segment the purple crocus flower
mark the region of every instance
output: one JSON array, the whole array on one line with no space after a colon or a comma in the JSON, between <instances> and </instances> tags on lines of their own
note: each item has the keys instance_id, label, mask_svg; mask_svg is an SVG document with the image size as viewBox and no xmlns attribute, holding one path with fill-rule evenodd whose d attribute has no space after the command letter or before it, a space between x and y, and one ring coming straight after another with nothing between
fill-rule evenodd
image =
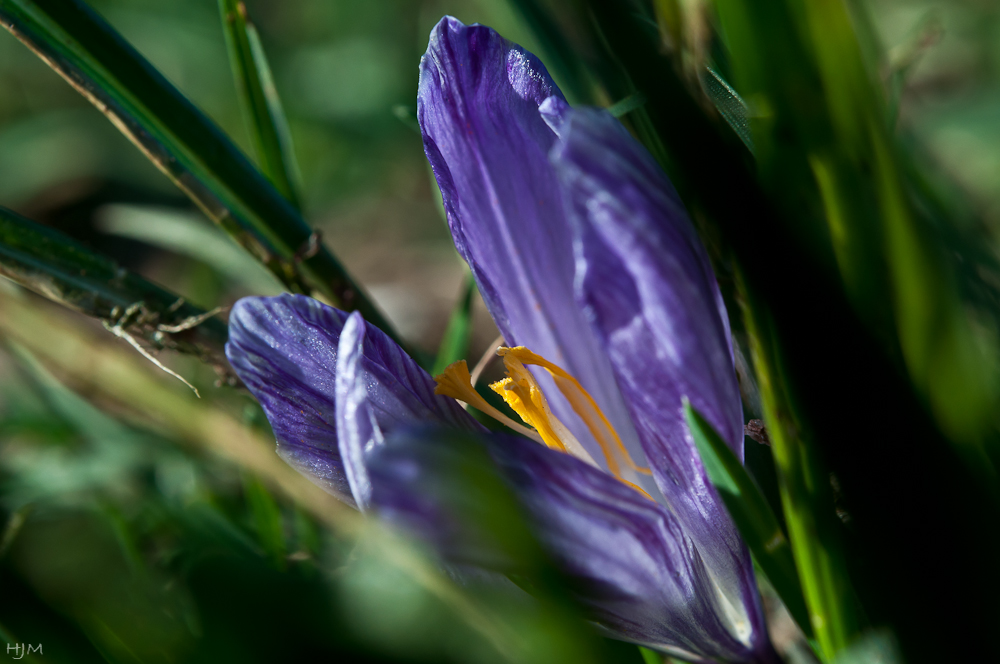
<instances>
[{"instance_id":1,"label":"purple crocus flower","mask_svg":"<svg viewBox=\"0 0 1000 664\"><path fill-rule=\"evenodd\" d=\"M525 423L513 422L487 404L474 390L464 361L433 380L386 335L365 321L300 295L242 299L232 310L227 354L234 368L262 404L275 431L280 456L344 501L409 526L437 544L447 558L503 571L504 560L480 548L446 516L445 494L427 489L448 481L448 436L476 437L519 499L540 542L574 583L578 601L606 633L695 661L770 662L776 658L768 640L749 555L701 463L681 409L686 397L742 458L743 422L726 312L704 250L674 189L648 152L607 111L570 107L536 57L487 28L445 18L435 27L420 69L418 114L426 151L439 185L456 247L469 265L507 346L499 350L509 377L493 386ZM457 398L499 418L525 437L489 433L456 402Z\"/></svg>"}]
</instances>

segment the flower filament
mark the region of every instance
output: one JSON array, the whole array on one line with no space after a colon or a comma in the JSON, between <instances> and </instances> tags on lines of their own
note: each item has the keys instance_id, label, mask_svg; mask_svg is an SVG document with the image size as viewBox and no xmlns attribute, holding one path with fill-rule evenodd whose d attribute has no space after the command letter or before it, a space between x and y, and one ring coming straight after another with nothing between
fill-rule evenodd
<instances>
[{"instance_id":1,"label":"flower filament","mask_svg":"<svg viewBox=\"0 0 1000 664\"><path fill-rule=\"evenodd\" d=\"M471 405L521 434L547 446L572 455L595 467L600 467L579 441L553 413L537 381L526 366L540 366L551 375L557 387L586 426L602 450L609 472L621 481L648 497L645 491L622 477L619 459L634 472L649 475L650 471L634 463L617 433L593 398L571 374L525 347L499 347L496 352L504 361L507 377L490 385L531 429L517 423L490 405L474 389L465 359L454 363L434 380L438 383L434 393L451 397Z\"/></svg>"}]
</instances>

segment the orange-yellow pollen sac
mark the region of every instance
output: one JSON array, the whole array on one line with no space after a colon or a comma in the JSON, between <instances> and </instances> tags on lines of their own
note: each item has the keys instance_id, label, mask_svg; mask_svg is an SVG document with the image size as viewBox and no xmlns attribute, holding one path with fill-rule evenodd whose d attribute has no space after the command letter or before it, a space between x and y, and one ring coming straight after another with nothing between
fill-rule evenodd
<instances>
[{"instance_id":1,"label":"orange-yellow pollen sac","mask_svg":"<svg viewBox=\"0 0 1000 664\"><path fill-rule=\"evenodd\" d=\"M597 463L565 425L553 413L537 381L526 366L543 367L553 378L557 387L586 426L602 449L609 470L615 477L652 500L647 492L622 477L620 465L625 465L634 472L649 475L650 471L634 463L617 433L591 396L571 374L524 347L499 347L496 352L504 361L507 377L490 385L531 429L516 423L491 406L474 390L465 360L456 362L434 379L437 383L436 393L456 398L491 416L516 431L550 447L570 454L596 467Z\"/></svg>"},{"instance_id":2,"label":"orange-yellow pollen sac","mask_svg":"<svg viewBox=\"0 0 1000 664\"><path fill-rule=\"evenodd\" d=\"M499 348L498 353L507 362L507 357L516 357L522 364L539 366L545 369L552 377L557 387L586 426L601 448L610 472L616 476L621 477L619 461L636 473L650 475L651 471L636 464L631 458L620 437L594 399L582 386L576 378L557 365L549 361L525 347Z\"/></svg>"},{"instance_id":3,"label":"orange-yellow pollen sac","mask_svg":"<svg viewBox=\"0 0 1000 664\"><path fill-rule=\"evenodd\" d=\"M555 449L569 453L597 467L596 463L586 450L564 424L553 414L543 393L535 378L515 356L503 354L505 348L501 347L497 352L503 358L508 377L490 386L521 418L524 422L534 427L546 445Z\"/></svg>"},{"instance_id":4,"label":"orange-yellow pollen sac","mask_svg":"<svg viewBox=\"0 0 1000 664\"><path fill-rule=\"evenodd\" d=\"M447 396L469 405L492 417L513 430L540 443L543 442L538 433L522 425L515 422L492 406L474 389L466 361L461 360L446 367L442 373L434 377L436 383L435 394Z\"/></svg>"}]
</instances>

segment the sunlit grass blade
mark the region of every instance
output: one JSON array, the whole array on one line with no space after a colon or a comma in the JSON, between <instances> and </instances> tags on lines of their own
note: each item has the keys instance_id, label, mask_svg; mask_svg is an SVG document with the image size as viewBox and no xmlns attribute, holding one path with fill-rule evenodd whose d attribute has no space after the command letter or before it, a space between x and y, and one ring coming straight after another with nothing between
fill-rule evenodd
<instances>
[{"instance_id":1,"label":"sunlit grass blade","mask_svg":"<svg viewBox=\"0 0 1000 664\"><path fill-rule=\"evenodd\" d=\"M59 232L37 224L4 208L0 208L0 274L58 303L104 322L155 349L166 348L199 357L225 375L230 374L223 347L228 336L226 326L216 317L122 267L111 258L94 253Z\"/></svg>"},{"instance_id":2,"label":"sunlit grass blade","mask_svg":"<svg viewBox=\"0 0 1000 664\"><path fill-rule=\"evenodd\" d=\"M855 610L856 601L847 568L842 539L838 531L828 473L823 466L812 442L803 435L806 430L782 369L784 358L769 316L761 303L755 301L740 278L744 303L757 305L744 307L744 320L750 340L752 360L758 377L763 407L776 467L783 511L796 567L811 626L824 661L830 662L858 636L860 625ZM778 592L780 579L770 579Z\"/></svg>"},{"instance_id":3,"label":"sunlit grass blade","mask_svg":"<svg viewBox=\"0 0 1000 664\"><path fill-rule=\"evenodd\" d=\"M475 282L470 272L466 277L461 295L453 310L439 348L432 370L432 375L437 375L443 372L446 367L456 361L466 358L472 328L471 323L472 306L476 289Z\"/></svg>"},{"instance_id":4,"label":"sunlit grass blade","mask_svg":"<svg viewBox=\"0 0 1000 664\"><path fill-rule=\"evenodd\" d=\"M708 422L685 400L684 413L710 480L714 484L759 566L764 572L792 616L807 636L812 634L809 616L800 586L790 545L775 515L755 482L732 451Z\"/></svg>"},{"instance_id":5,"label":"sunlit grass blade","mask_svg":"<svg viewBox=\"0 0 1000 664\"><path fill-rule=\"evenodd\" d=\"M301 185L288 125L257 30L248 15L245 3L241 0L218 0L232 69L261 170L290 202L299 209Z\"/></svg>"},{"instance_id":6,"label":"sunlit grass blade","mask_svg":"<svg viewBox=\"0 0 1000 664\"><path fill-rule=\"evenodd\" d=\"M137 147L211 218L270 268L291 291L317 292L342 309L360 311L366 319L395 337L392 327L292 206L223 133L96 13L80 0L0 0L0 22L108 117Z\"/></svg>"}]
</instances>

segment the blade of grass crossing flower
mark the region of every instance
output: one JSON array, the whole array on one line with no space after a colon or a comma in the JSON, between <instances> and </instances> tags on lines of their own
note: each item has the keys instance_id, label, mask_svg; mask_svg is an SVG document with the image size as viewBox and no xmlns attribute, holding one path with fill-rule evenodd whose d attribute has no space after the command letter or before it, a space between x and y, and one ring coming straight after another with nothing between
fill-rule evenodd
<instances>
[{"instance_id":1,"label":"blade of grass crossing flower","mask_svg":"<svg viewBox=\"0 0 1000 664\"><path fill-rule=\"evenodd\" d=\"M465 278L461 295L450 317L433 366L432 375L437 375L443 372L447 366L467 356L472 327L471 325L472 309L476 287L473 277L470 272Z\"/></svg>"},{"instance_id":2,"label":"blade of grass crossing flower","mask_svg":"<svg viewBox=\"0 0 1000 664\"><path fill-rule=\"evenodd\" d=\"M732 451L708 422L685 400L684 413L708 475L718 491L758 564L765 573L792 616L807 636L812 634L809 616L797 575L791 547L775 516L759 488Z\"/></svg>"},{"instance_id":3,"label":"blade of grass crossing flower","mask_svg":"<svg viewBox=\"0 0 1000 664\"><path fill-rule=\"evenodd\" d=\"M228 373L223 347L228 336L225 324L205 311L137 275L126 270L111 258L94 253L57 231L41 226L0 206L0 275L69 308L98 319L155 348L168 348L199 357L219 370Z\"/></svg>"},{"instance_id":4,"label":"blade of grass crossing flower","mask_svg":"<svg viewBox=\"0 0 1000 664\"><path fill-rule=\"evenodd\" d=\"M258 161L262 171L289 202L299 208L300 178L295 160L289 128L256 27L249 18L245 4L240 0L218 0L232 68Z\"/></svg>"},{"instance_id":5,"label":"blade of grass crossing flower","mask_svg":"<svg viewBox=\"0 0 1000 664\"><path fill-rule=\"evenodd\" d=\"M341 537L359 541L355 551L359 556L369 556L405 575L437 601L444 603L458 620L490 646L487 661L521 662L590 661L579 656L580 646L575 629L579 623L546 622L559 630L538 631L542 641L524 640L523 605L517 597L507 610L455 585L423 551L398 534L372 520L363 520L360 514L309 481L273 453L273 438L256 431L205 400L199 401L147 371L134 357L122 354L50 312L30 307L0 290L0 338L8 338L31 350L45 366L55 370L70 384L123 407L117 412L125 419L159 431L184 449L210 454L259 479L281 501L296 504L319 523ZM227 528L228 519L221 516L213 529ZM563 647L574 656L561 656ZM549 653L540 652L551 645Z\"/></svg>"},{"instance_id":6,"label":"blade of grass crossing flower","mask_svg":"<svg viewBox=\"0 0 1000 664\"><path fill-rule=\"evenodd\" d=\"M859 622L854 610L855 600L837 527L827 472L822 467L814 447L801 435L805 429L791 397L783 371L780 346L764 305L752 300L741 274L737 272L737 285L743 296L743 315L750 342L752 360L758 378L764 412L775 461L783 510L796 566L811 625L824 661L832 661L858 634Z\"/></svg>"},{"instance_id":7,"label":"blade of grass crossing flower","mask_svg":"<svg viewBox=\"0 0 1000 664\"><path fill-rule=\"evenodd\" d=\"M370 321L398 340L392 327L287 200L242 154L232 141L141 56L117 32L80 0L0 0L0 22L91 102L210 217L269 268L292 292L318 292L342 309L359 311Z\"/></svg>"}]
</instances>

